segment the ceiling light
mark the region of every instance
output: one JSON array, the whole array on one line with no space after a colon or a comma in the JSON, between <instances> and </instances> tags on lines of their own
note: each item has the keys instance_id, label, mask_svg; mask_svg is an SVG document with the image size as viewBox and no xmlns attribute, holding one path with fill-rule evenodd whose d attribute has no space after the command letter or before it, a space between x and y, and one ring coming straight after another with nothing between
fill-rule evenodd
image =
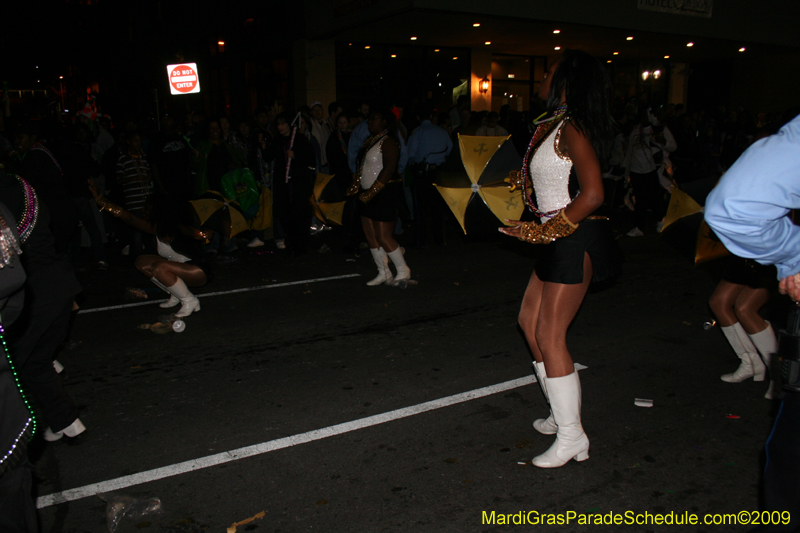
<instances>
[{"instance_id":1,"label":"ceiling light","mask_svg":"<svg viewBox=\"0 0 800 533\"><path fill-rule=\"evenodd\" d=\"M612 60L607 60L607 63L612 63Z\"/></svg>"},{"instance_id":2,"label":"ceiling light","mask_svg":"<svg viewBox=\"0 0 800 533\"><path fill-rule=\"evenodd\" d=\"M367 49L370 49L371 47L372 46L368 45L363 48Z\"/></svg>"},{"instance_id":3,"label":"ceiling light","mask_svg":"<svg viewBox=\"0 0 800 533\"><path fill-rule=\"evenodd\" d=\"M348 46L352 46L353 44L354 43L349 43Z\"/></svg>"},{"instance_id":4,"label":"ceiling light","mask_svg":"<svg viewBox=\"0 0 800 533\"><path fill-rule=\"evenodd\" d=\"M737 51L741 52L745 52L746 50L746 48L744 47L742 47Z\"/></svg>"},{"instance_id":5,"label":"ceiling light","mask_svg":"<svg viewBox=\"0 0 800 533\"><path fill-rule=\"evenodd\" d=\"M554 29L556 30L553 30L554 35L555 34L558 34L562 31L558 29Z\"/></svg>"},{"instance_id":6,"label":"ceiling light","mask_svg":"<svg viewBox=\"0 0 800 533\"><path fill-rule=\"evenodd\" d=\"M475 27L479 27L482 25L479 23L473 23L473 25L471 26Z\"/></svg>"},{"instance_id":7,"label":"ceiling light","mask_svg":"<svg viewBox=\"0 0 800 533\"><path fill-rule=\"evenodd\" d=\"M561 49L561 47L559 46L557 46L553 49L557 51Z\"/></svg>"},{"instance_id":8,"label":"ceiling light","mask_svg":"<svg viewBox=\"0 0 800 533\"><path fill-rule=\"evenodd\" d=\"M391 58L395 58L398 56L395 54L391 54Z\"/></svg>"},{"instance_id":9,"label":"ceiling light","mask_svg":"<svg viewBox=\"0 0 800 533\"><path fill-rule=\"evenodd\" d=\"M659 79L661 75L661 71L659 70L655 70L652 74L654 79Z\"/></svg>"},{"instance_id":10,"label":"ceiling light","mask_svg":"<svg viewBox=\"0 0 800 533\"><path fill-rule=\"evenodd\" d=\"M619 52L613 52L613 55L619 55Z\"/></svg>"},{"instance_id":11,"label":"ceiling light","mask_svg":"<svg viewBox=\"0 0 800 533\"><path fill-rule=\"evenodd\" d=\"M225 41L220 40L219 42L218 40L218 45L223 46L225 45Z\"/></svg>"},{"instance_id":12,"label":"ceiling light","mask_svg":"<svg viewBox=\"0 0 800 533\"><path fill-rule=\"evenodd\" d=\"M641 75L643 80L647 80L649 78L650 74L650 72L648 71L643 71Z\"/></svg>"},{"instance_id":13,"label":"ceiling light","mask_svg":"<svg viewBox=\"0 0 800 533\"><path fill-rule=\"evenodd\" d=\"M690 42L685 45L688 47L693 47L694 45L694 43L692 42Z\"/></svg>"},{"instance_id":14,"label":"ceiling light","mask_svg":"<svg viewBox=\"0 0 800 533\"><path fill-rule=\"evenodd\" d=\"M456 60L459 58L456 56L451 59Z\"/></svg>"},{"instance_id":15,"label":"ceiling light","mask_svg":"<svg viewBox=\"0 0 800 533\"><path fill-rule=\"evenodd\" d=\"M514 79L515 78L515 74L508 74L508 78L510 79Z\"/></svg>"},{"instance_id":16,"label":"ceiling light","mask_svg":"<svg viewBox=\"0 0 800 533\"><path fill-rule=\"evenodd\" d=\"M666 55L665 54L664 59L669 59L670 57L670 55Z\"/></svg>"},{"instance_id":17,"label":"ceiling light","mask_svg":"<svg viewBox=\"0 0 800 533\"><path fill-rule=\"evenodd\" d=\"M435 49L434 52L440 52L440 49Z\"/></svg>"},{"instance_id":18,"label":"ceiling light","mask_svg":"<svg viewBox=\"0 0 800 533\"><path fill-rule=\"evenodd\" d=\"M483 44L487 45L491 45L491 41L487 41Z\"/></svg>"},{"instance_id":19,"label":"ceiling light","mask_svg":"<svg viewBox=\"0 0 800 533\"><path fill-rule=\"evenodd\" d=\"M627 37L626 38L627 41L632 41L634 39L633 36L629 36Z\"/></svg>"},{"instance_id":20,"label":"ceiling light","mask_svg":"<svg viewBox=\"0 0 800 533\"><path fill-rule=\"evenodd\" d=\"M416 36L412 36L411 38L410 36L410 40L414 41L418 39L417 38Z\"/></svg>"}]
</instances>

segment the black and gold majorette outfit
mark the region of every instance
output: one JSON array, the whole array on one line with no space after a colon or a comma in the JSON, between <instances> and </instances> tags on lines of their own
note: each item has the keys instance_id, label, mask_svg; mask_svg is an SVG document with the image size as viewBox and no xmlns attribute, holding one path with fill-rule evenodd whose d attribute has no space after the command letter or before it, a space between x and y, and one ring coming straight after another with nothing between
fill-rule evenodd
<instances>
[{"instance_id":1,"label":"black and gold majorette outfit","mask_svg":"<svg viewBox=\"0 0 800 533\"><path fill-rule=\"evenodd\" d=\"M563 128L570 120L565 105L556 110L553 119L540 123L532 139L523 161L523 167L518 181L525 201L530 211L538 218L539 222L525 222L521 228L520 239L528 242L547 244L535 267L536 274L542 281L566 284L580 284L583 280L584 254L588 252L592 265L594 283L612 278L621 272L621 252L611 233L608 218L591 216L576 224L567 219L564 210L580 192L571 159L560 150L559 143Z\"/></svg>"},{"instance_id":2,"label":"black and gold majorette outfit","mask_svg":"<svg viewBox=\"0 0 800 533\"><path fill-rule=\"evenodd\" d=\"M361 216L380 222L395 222L404 202L402 182L397 175L391 177L390 181L386 185L376 180L384 168L383 151L383 145L388 137L388 131L384 130L368 139L359 151L356 164L357 172L357 179L349 193L360 192L354 188L356 183L360 183L361 190L359 195L358 212Z\"/></svg>"}]
</instances>

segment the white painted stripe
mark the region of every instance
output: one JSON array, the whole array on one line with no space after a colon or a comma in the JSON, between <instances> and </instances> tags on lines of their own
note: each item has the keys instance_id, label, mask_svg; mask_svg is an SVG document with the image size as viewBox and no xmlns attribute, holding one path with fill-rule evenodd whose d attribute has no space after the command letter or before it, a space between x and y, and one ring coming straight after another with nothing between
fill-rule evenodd
<instances>
[{"instance_id":1,"label":"white painted stripe","mask_svg":"<svg viewBox=\"0 0 800 533\"><path fill-rule=\"evenodd\" d=\"M190 75L186 76L177 76L171 77L171 82L173 83L188 82L193 82L197 80L197 76L195 75Z\"/></svg>"},{"instance_id":2,"label":"white painted stripe","mask_svg":"<svg viewBox=\"0 0 800 533\"><path fill-rule=\"evenodd\" d=\"M252 287L207 293L195 295L199 298L237 293L254 291L268 289L327 281L357 277L362 275L355 273L344 275L311 279ZM156 304L166 301L166 299L158 299L106 307L83 309L78 311L79 314L91 313L119 309Z\"/></svg>"},{"instance_id":3,"label":"white painted stripe","mask_svg":"<svg viewBox=\"0 0 800 533\"><path fill-rule=\"evenodd\" d=\"M39 497L35 503L39 509L141 484L238 460L338 435L412 416L510 390L537 382L536 378L532 375L396 410L336 425L233 450L110 480ZM584 370L585 366L575 363L576 370Z\"/></svg>"}]
</instances>

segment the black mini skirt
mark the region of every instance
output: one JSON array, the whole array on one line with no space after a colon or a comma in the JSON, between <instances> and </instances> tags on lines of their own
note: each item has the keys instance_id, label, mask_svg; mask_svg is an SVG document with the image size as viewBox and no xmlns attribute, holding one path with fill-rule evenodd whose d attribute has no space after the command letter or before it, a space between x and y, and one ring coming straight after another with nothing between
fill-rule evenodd
<instances>
[{"instance_id":1,"label":"black mini skirt","mask_svg":"<svg viewBox=\"0 0 800 533\"><path fill-rule=\"evenodd\" d=\"M583 282L584 253L588 253L591 261L593 273L591 282L601 282L615 277L621 273L623 257L621 249L611 233L609 220L603 219L586 219L580 223L575 232L569 236L543 246L543 253L536 262L535 271L539 279L545 282L568 284L579 284Z\"/></svg>"},{"instance_id":2,"label":"black mini skirt","mask_svg":"<svg viewBox=\"0 0 800 533\"><path fill-rule=\"evenodd\" d=\"M754 288L774 288L777 283L777 268L773 265L763 265L751 259L747 259L736 256L731 256L725 259L727 262L722 275L722 279L729 282Z\"/></svg>"},{"instance_id":3,"label":"black mini skirt","mask_svg":"<svg viewBox=\"0 0 800 533\"><path fill-rule=\"evenodd\" d=\"M392 222L396 221L400 212L405 208L405 201L402 181L397 181L389 182L370 202L366 203L357 200L357 207L359 215L376 221L385 222Z\"/></svg>"}]
</instances>

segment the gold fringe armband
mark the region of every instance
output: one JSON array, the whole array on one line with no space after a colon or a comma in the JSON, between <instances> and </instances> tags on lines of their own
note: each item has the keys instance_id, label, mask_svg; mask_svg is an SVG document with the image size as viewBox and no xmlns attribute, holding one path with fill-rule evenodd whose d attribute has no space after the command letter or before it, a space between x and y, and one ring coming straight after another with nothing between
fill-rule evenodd
<instances>
[{"instance_id":1,"label":"gold fringe armband","mask_svg":"<svg viewBox=\"0 0 800 533\"><path fill-rule=\"evenodd\" d=\"M363 192L359 195L359 199L364 203L368 203L370 201L387 185L383 183L376 180L370 189Z\"/></svg>"},{"instance_id":2,"label":"gold fringe armband","mask_svg":"<svg viewBox=\"0 0 800 533\"><path fill-rule=\"evenodd\" d=\"M543 224L537 224L534 222L526 222L521 225L520 234L520 240L535 244L548 244L558 239L571 235L577 229L578 225L571 222L567 217L563 208L558 214Z\"/></svg>"},{"instance_id":3,"label":"gold fringe armband","mask_svg":"<svg viewBox=\"0 0 800 533\"><path fill-rule=\"evenodd\" d=\"M121 215L122 209L121 207L113 203L104 197L100 196L95 199L101 211L105 210L112 214L113 216L118 217Z\"/></svg>"},{"instance_id":4,"label":"gold fringe armband","mask_svg":"<svg viewBox=\"0 0 800 533\"><path fill-rule=\"evenodd\" d=\"M360 177L355 177L349 187L345 193L347 197L353 196L357 194L361 188L360 181Z\"/></svg>"}]
</instances>

